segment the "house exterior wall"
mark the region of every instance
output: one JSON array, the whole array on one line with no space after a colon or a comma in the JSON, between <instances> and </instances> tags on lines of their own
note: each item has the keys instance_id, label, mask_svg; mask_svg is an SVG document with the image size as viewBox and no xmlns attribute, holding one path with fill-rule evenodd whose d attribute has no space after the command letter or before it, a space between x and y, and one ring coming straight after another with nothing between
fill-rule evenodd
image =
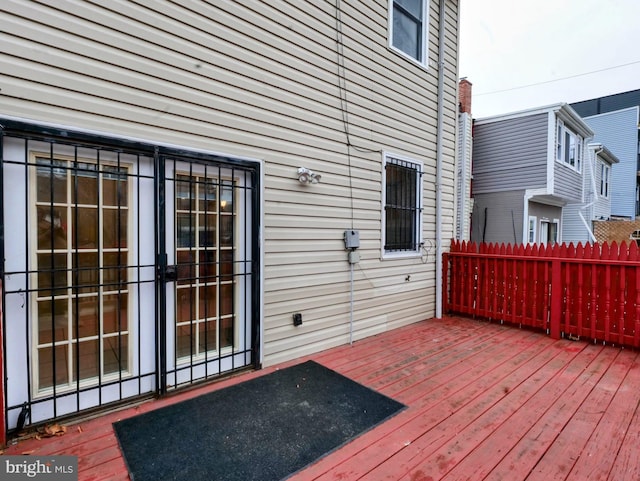
<instances>
[{"instance_id":1,"label":"house exterior wall","mask_svg":"<svg viewBox=\"0 0 640 481\"><path fill-rule=\"evenodd\" d=\"M525 190L516 190L474 195L474 203L472 219L471 242L492 242L517 244L522 243L524 200Z\"/></svg>"},{"instance_id":2,"label":"house exterior wall","mask_svg":"<svg viewBox=\"0 0 640 481\"><path fill-rule=\"evenodd\" d=\"M438 61L445 64L444 160L442 190L443 240L454 236L454 206L458 1L446 1L446 18L438 19L438 1L430 1L428 68L417 65L387 47L388 1L342 2L340 44L336 44L336 4L327 1L202 3L193 1L138 3L117 0L110 2L11 2L3 5L2 115L219 153L262 160L264 178L261 235L263 256L263 359L265 366L342 344L349 340L349 268L342 238L344 229L359 229L361 262L355 268L354 339L360 338L432 317L435 309L435 260L433 248L423 256L381 261L382 152L394 152L423 162L423 233L426 247L435 245L435 160ZM322 174L322 183L311 186L298 183L295 170L302 165ZM446 33L445 59L438 59L437 38L440 22ZM293 312L302 312L304 324L294 328L291 318ZM515 170L520 178L541 173Z\"/></svg>"},{"instance_id":3,"label":"house exterior wall","mask_svg":"<svg viewBox=\"0 0 640 481\"><path fill-rule=\"evenodd\" d=\"M595 132L594 141L602 143L619 159L619 163L614 165L611 172L611 215L634 219L636 210L636 193L638 162L638 130L639 106L621 110L604 113L583 119Z\"/></svg>"},{"instance_id":4,"label":"house exterior wall","mask_svg":"<svg viewBox=\"0 0 640 481\"><path fill-rule=\"evenodd\" d=\"M566 201L582 201L582 192L583 174L557 161L554 164L554 183L553 194L561 198Z\"/></svg>"},{"instance_id":5,"label":"house exterior wall","mask_svg":"<svg viewBox=\"0 0 640 481\"><path fill-rule=\"evenodd\" d=\"M474 195L502 190L531 189L547 187L548 113L541 113L533 115L487 123L478 121L474 127L473 160L473 189Z\"/></svg>"},{"instance_id":6,"label":"house exterior wall","mask_svg":"<svg viewBox=\"0 0 640 481\"><path fill-rule=\"evenodd\" d=\"M601 165L607 165L611 169L611 164L600 157L593 148L588 148L583 167L583 202L566 204L562 210L562 238L564 242L585 243L594 241L587 226L593 231L593 221L599 219L609 219L611 213L610 190L611 186L609 183L609 197L600 195L600 183L602 178Z\"/></svg>"},{"instance_id":7,"label":"house exterior wall","mask_svg":"<svg viewBox=\"0 0 640 481\"><path fill-rule=\"evenodd\" d=\"M591 217L586 210L582 209L582 204L568 204L562 208L562 218L561 222L562 226L561 231L561 238L563 242L576 244L579 242L583 244L589 242L590 238L588 229L580 217L580 212L582 214L589 225L591 225Z\"/></svg>"}]
</instances>

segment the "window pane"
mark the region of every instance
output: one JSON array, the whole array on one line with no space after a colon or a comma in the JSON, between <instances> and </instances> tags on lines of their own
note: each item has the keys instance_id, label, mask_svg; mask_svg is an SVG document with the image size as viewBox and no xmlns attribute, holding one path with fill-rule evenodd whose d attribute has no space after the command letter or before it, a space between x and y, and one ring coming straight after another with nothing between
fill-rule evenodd
<instances>
[{"instance_id":1,"label":"window pane","mask_svg":"<svg viewBox=\"0 0 640 481\"><path fill-rule=\"evenodd\" d=\"M121 168L119 173L117 167L105 166L103 176L103 205L112 206L121 206L123 207L128 205L128 184L126 174L126 169Z\"/></svg>"},{"instance_id":2,"label":"window pane","mask_svg":"<svg viewBox=\"0 0 640 481\"><path fill-rule=\"evenodd\" d=\"M49 203L66 203L67 199L67 176L66 169L61 167L67 163L55 160L52 167L50 160L38 158L37 163L38 165L36 169L37 175L37 201Z\"/></svg>"},{"instance_id":3,"label":"window pane","mask_svg":"<svg viewBox=\"0 0 640 481\"><path fill-rule=\"evenodd\" d=\"M225 316L233 314L234 310L234 300L233 296L234 290L234 284L224 284L220 286L221 306L221 311L220 315Z\"/></svg>"},{"instance_id":4,"label":"window pane","mask_svg":"<svg viewBox=\"0 0 640 481\"><path fill-rule=\"evenodd\" d=\"M176 218L177 240L177 247L195 247L195 238L196 220L195 215L182 213L178 213Z\"/></svg>"},{"instance_id":5,"label":"window pane","mask_svg":"<svg viewBox=\"0 0 640 481\"><path fill-rule=\"evenodd\" d=\"M120 331L124 331L128 329L128 318L127 314L128 310L128 294L114 294L110 295L105 295L103 299L103 333L114 333Z\"/></svg>"},{"instance_id":6,"label":"window pane","mask_svg":"<svg viewBox=\"0 0 640 481\"><path fill-rule=\"evenodd\" d=\"M80 380L88 379L97 377L99 374L99 355L98 340L88 340L73 345L73 364L74 366L73 381L77 380L76 376L79 371ZM78 353L76 353L76 349L80 349Z\"/></svg>"},{"instance_id":7,"label":"window pane","mask_svg":"<svg viewBox=\"0 0 640 481\"><path fill-rule=\"evenodd\" d=\"M121 288L126 288L125 284L127 283L127 265L128 261L127 256L127 251L121 251L119 252L114 252L104 253L103 258L104 267L103 272L103 282L107 291L114 290Z\"/></svg>"},{"instance_id":8,"label":"window pane","mask_svg":"<svg viewBox=\"0 0 640 481\"><path fill-rule=\"evenodd\" d=\"M38 245L38 249L42 250L47 249L65 249L67 246L67 217L66 208L37 206L37 218L38 222L37 227Z\"/></svg>"},{"instance_id":9,"label":"window pane","mask_svg":"<svg viewBox=\"0 0 640 481\"><path fill-rule=\"evenodd\" d=\"M420 48L420 25L403 14L396 10L394 14L393 25L393 46L415 59L421 61Z\"/></svg>"},{"instance_id":10,"label":"window pane","mask_svg":"<svg viewBox=\"0 0 640 481\"><path fill-rule=\"evenodd\" d=\"M68 363L68 345L56 346L54 356L54 347L38 349L38 366L39 388L42 389L52 387L53 383L54 370L55 368L55 377L56 384L66 384L69 382Z\"/></svg>"},{"instance_id":11,"label":"window pane","mask_svg":"<svg viewBox=\"0 0 640 481\"><path fill-rule=\"evenodd\" d=\"M196 304L196 288L178 288L176 292L176 309L177 313L176 318L176 322L179 323L189 322L197 315Z\"/></svg>"},{"instance_id":12,"label":"window pane","mask_svg":"<svg viewBox=\"0 0 640 481\"><path fill-rule=\"evenodd\" d=\"M127 248L127 222L128 210L124 209L103 209L104 224L103 229L103 236L104 248Z\"/></svg>"},{"instance_id":13,"label":"window pane","mask_svg":"<svg viewBox=\"0 0 640 481\"><path fill-rule=\"evenodd\" d=\"M199 247L212 247L216 245L216 223L217 215L206 214L208 215L199 215L199 224L198 228L199 232Z\"/></svg>"},{"instance_id":14,"label":"window pane","mask_svg":"<svg viewBox=\"0 0 640 481\"><path fill-rule=\"evenodd\" d=\"M99 257L97 252L92 252L90 253L73 253L72 256L74 270L72 276L72 283L76 286L80 287L80 289L75 289L74 293L81 293L94 292L98 290L99 282Z\"/></svg>"},{"instance_id":15,"label":"window pane","mask_svg":"<svg viewBox=\"0 0 640 481\"><path fill-rule=\"evenodd\" d=\"M220 267L221 275L221 281L233 281L234 266L233 262L234 250L223 250L220 252L221 258L221 263Z\"/></svg>"},{"instance_id":16,"label":"window pane","mask_svg":"<svg viewBox=\"0 0 640 481\"><path fill-rule=\"evenodd\" d=\"M233 194L233 185L230 181L226 181L223 183L221 195L220 208L221 212L226 212L228 213L233 212L233 205L234 201Z\"/></svg>"},{"instance_id":17,"label":"window pane","mask_svg":"<svg viewBox=\"0 0 640 481\"><path fill-rule=\"evenodd\" d=\"M49 289L55 288L54 295L62 295L66 293L64 289L68 286L67 271L67 253L55 254L47 254L38 254L37 258L38 280L38 289L41 290L39 296L50 295Z\"/></svg>"},{"instance_id":18,"label":"window pane","mask_svg":"<svg viewBox=\"0 0 640 481\"><path fill-rule=\"evenodd\" d=\"M195 342L196 336L196 326L189 325L179 326L176 331L176 355L178 358L197 354Z\"/></svg>"},{"instance_id":19,"label":"window pane","mask_svg":"<svg viewBox=\"0 0 640 481\"><path fill-rule=\"evenodd\" d=\"M234 235L233 228L233 219L234 219L232 215L221 215L220 224L220 242L221 246L228 247L233 246L233 240Z\"/></svg>"},{"instance_id":20,"label":"window pane","mask_svg":"<svg viewBox=\"0 0 640 481\"><path fill-rule=\"evenodd\" d=\"M198 207L201 212L209 212L213 213L217 212L217 185L214 180L207 179L207 181L199 184L198 188L198 192L199 202Z\"/></svg>"},{"instance_id":21,"label":"window pane","mask_svg":"<svg viewBox=\"0 0 640 481\"><path fill-rule=\"evenodd\" d=\"M72 300L72 319L73 323L72 332L72 337L76 338L81 338L95 336L99 335L99 299L97 295L87 297Z\"/></svg>"},{"instance_id":22,"label":"window pane","mask_svg":"<svg viewBox=\"0 0 640 481\"><path fill-rule=\"evenodd\" d=\"M206 250L200 251L200 270L200 282L208 283L217 281L216 275L217 275L216 255L216 251L210 250Z\"/></svg>"},{"instance_id":23,"label":"window pane","mask_svg":"<svg viewBox=\"0 0 640 481\"><path fill-rule=\"evenodd\" d=\"M393 34L392 45L418 61L422 61L423 11L423 5L422 0L396 0L393 4L393 23L392 28Z\"/></svg>"},{"instance_id":24,"label":"window pane","mask_svg":"<svg viewBox=\"0 0 640 481\"><path fill-rule=\"evenodd\" d=\"M199 319L207 319L216 316L217 312L217 285L212 285L200 289L199 300Z\"/></svg>"},{"instance_id":25,"label":"window pane","mask_svg":"<svg viewBox=\"0 0 640 481\"><path fill-rule=\"evenodd\" d=\"M82 208L78 207L72 214L72 223L74 230L72 233L72 243L74 248L83 249L98 249L98 212L97 208Z\"/></svg>"},{"instance_id":26,"label":"window pane","mask_svg":"<svg viewBox=\"0 0 640 481\"><path fill-rule=\"evenodd\" d=\"M72 171L73 175L71 179L72 203L76 204L91 205L98 205L98 185L97 166L91 164L79 163L76 170Z\"/></svg>"},{"instance_id":27,"label":"window pane","mask_svg":"<svg viewBox=\"0 0 640 481\"><path fill-rule=\"evenodd\" d=\"M200 352L212 351L217 349L217 323L215 320L199 323L199 348Z\"/></svg>"},{"instance_id":28,"label":"window pane","mask_svg":"<svg viewBox=\"0 0 640 481\"><path fill-rule=\"evenodd\" d=\"M38 340L39 344L63 341L68 340L69 319L68 304L67 298L60 300L46 300L38 301Z\"/></svg>"},{"instance_id":29,"label":"window pane","mask_svg":"<svg viewBox=\"0 0 640 481\"><path fill-rule=\"evenodd\" d=\"M395 0L395 3L399 5L405 9L409 13L418 19L422 19L422 0Z\"/></svg>"},{"instance_id":30,"label":"window pane","mask_svg":"<svg viewBox=\"0 0 640 481\"><path fill-rule=\"evenodd\" d=\"M192 210L196 207L192 201L195 195L195 183L191 183L188 181L189 177L185 176L178 176L176 183L176 210L185 210L187 211Z\"/></svg>"},{"instance_id":31,"label":"window pane","mask_svg":"<svg viewBox=\"0 0 640 481\"><path fill-rule=\"evenodd\" d=\"M180 285L189 284L195 281L195 252L191 250L181 250L176 252L177 258L177 283Z\"/></svg>"},{"instance_id":32,"label":"window pane","mask_svg":"<svg viewBox=\"0 0 640 481\"><path fill-rule=\"evenodd\" d=\"M103 355L104 369L104 374L110 374L128 370L128 336L126 335L121 335L105 338L103 343L104 347Z\"/></svg>"},{"instance_id":33,"label":"window pane","mask_svg":"<svg viewBox=\"0 0 640 481\"><path fill-rule=\"evenodd\" d=\"M220 344L221 348L234 346L234 317L227 317L220 320L220 337L221 335Z\"/></svg>"}]
</instances>

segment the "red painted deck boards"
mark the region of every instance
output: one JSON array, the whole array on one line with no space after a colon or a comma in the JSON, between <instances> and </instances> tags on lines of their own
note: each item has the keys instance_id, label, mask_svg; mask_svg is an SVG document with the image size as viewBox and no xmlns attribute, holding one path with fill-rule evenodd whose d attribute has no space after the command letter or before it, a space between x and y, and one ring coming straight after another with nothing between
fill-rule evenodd
<instances>
[{"instance_id":1,"label":"red painted deck boards","mask_svg":"<svg viewBox=\"0 0 640 481\"><path fill-rule=\"evenodd\" d=\"M464 480L640 480L640 457L637 450L640 442L640 354L629 350L564 340L553 340L543 334L462 318L427 321L256 372L250 372L156 401L151 401L69 426L66 435L57 438L23 440L6 448L5 454L70 454L79 456L79 478L86 481L123 480L129 479L112 427L112 422L252 378L310 358L408 405L404 411L293 476L291 481L332 480L393 481Z\"/></svg>"}]
</instances>

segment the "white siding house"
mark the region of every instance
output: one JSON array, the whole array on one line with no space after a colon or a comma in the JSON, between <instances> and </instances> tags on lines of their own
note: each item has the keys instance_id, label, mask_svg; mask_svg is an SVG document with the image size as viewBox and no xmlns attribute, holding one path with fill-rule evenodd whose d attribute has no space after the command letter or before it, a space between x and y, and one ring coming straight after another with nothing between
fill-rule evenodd
<instances>
[{"instance_id":1,"label":"white siding house","mask_svg":"<svg viewBox=\"0 0 640 481\"><path fill-rule=\"evenodd\" d=\"M436 316L439 299L439 253L454 235L458 14L458 0L299 1L153 2L60 0L55 2L7 1L2 4L1 94L2 172L3 326L6 429L16 429L20 413L30 412L27 422L38 423L116 402L165 392L238 369L271 365Z\"/></svg>"}]
</instances>

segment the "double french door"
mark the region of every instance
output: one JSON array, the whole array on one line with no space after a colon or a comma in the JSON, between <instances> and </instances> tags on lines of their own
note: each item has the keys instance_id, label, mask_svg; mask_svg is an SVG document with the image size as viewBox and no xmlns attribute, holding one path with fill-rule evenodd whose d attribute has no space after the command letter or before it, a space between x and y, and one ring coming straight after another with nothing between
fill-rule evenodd
<instances>
[{"instance_id":1,"label":"double french door","mask_svg":"<svg viewBox=\"0 0 640 481\"><path fill-rule=\"evenodd\" d=\"M74 142L65 132L58 137L25 130L16 125L2 132L2 223L4 227L3 316L6 424L11 431L23 419L33 424L145 395L161 393L258 363L258 260L257 221L258 197L256 164L208 155L194 155L142 144L122 146L103 138L81 136Z\"/></svg>"}]
</instances>

